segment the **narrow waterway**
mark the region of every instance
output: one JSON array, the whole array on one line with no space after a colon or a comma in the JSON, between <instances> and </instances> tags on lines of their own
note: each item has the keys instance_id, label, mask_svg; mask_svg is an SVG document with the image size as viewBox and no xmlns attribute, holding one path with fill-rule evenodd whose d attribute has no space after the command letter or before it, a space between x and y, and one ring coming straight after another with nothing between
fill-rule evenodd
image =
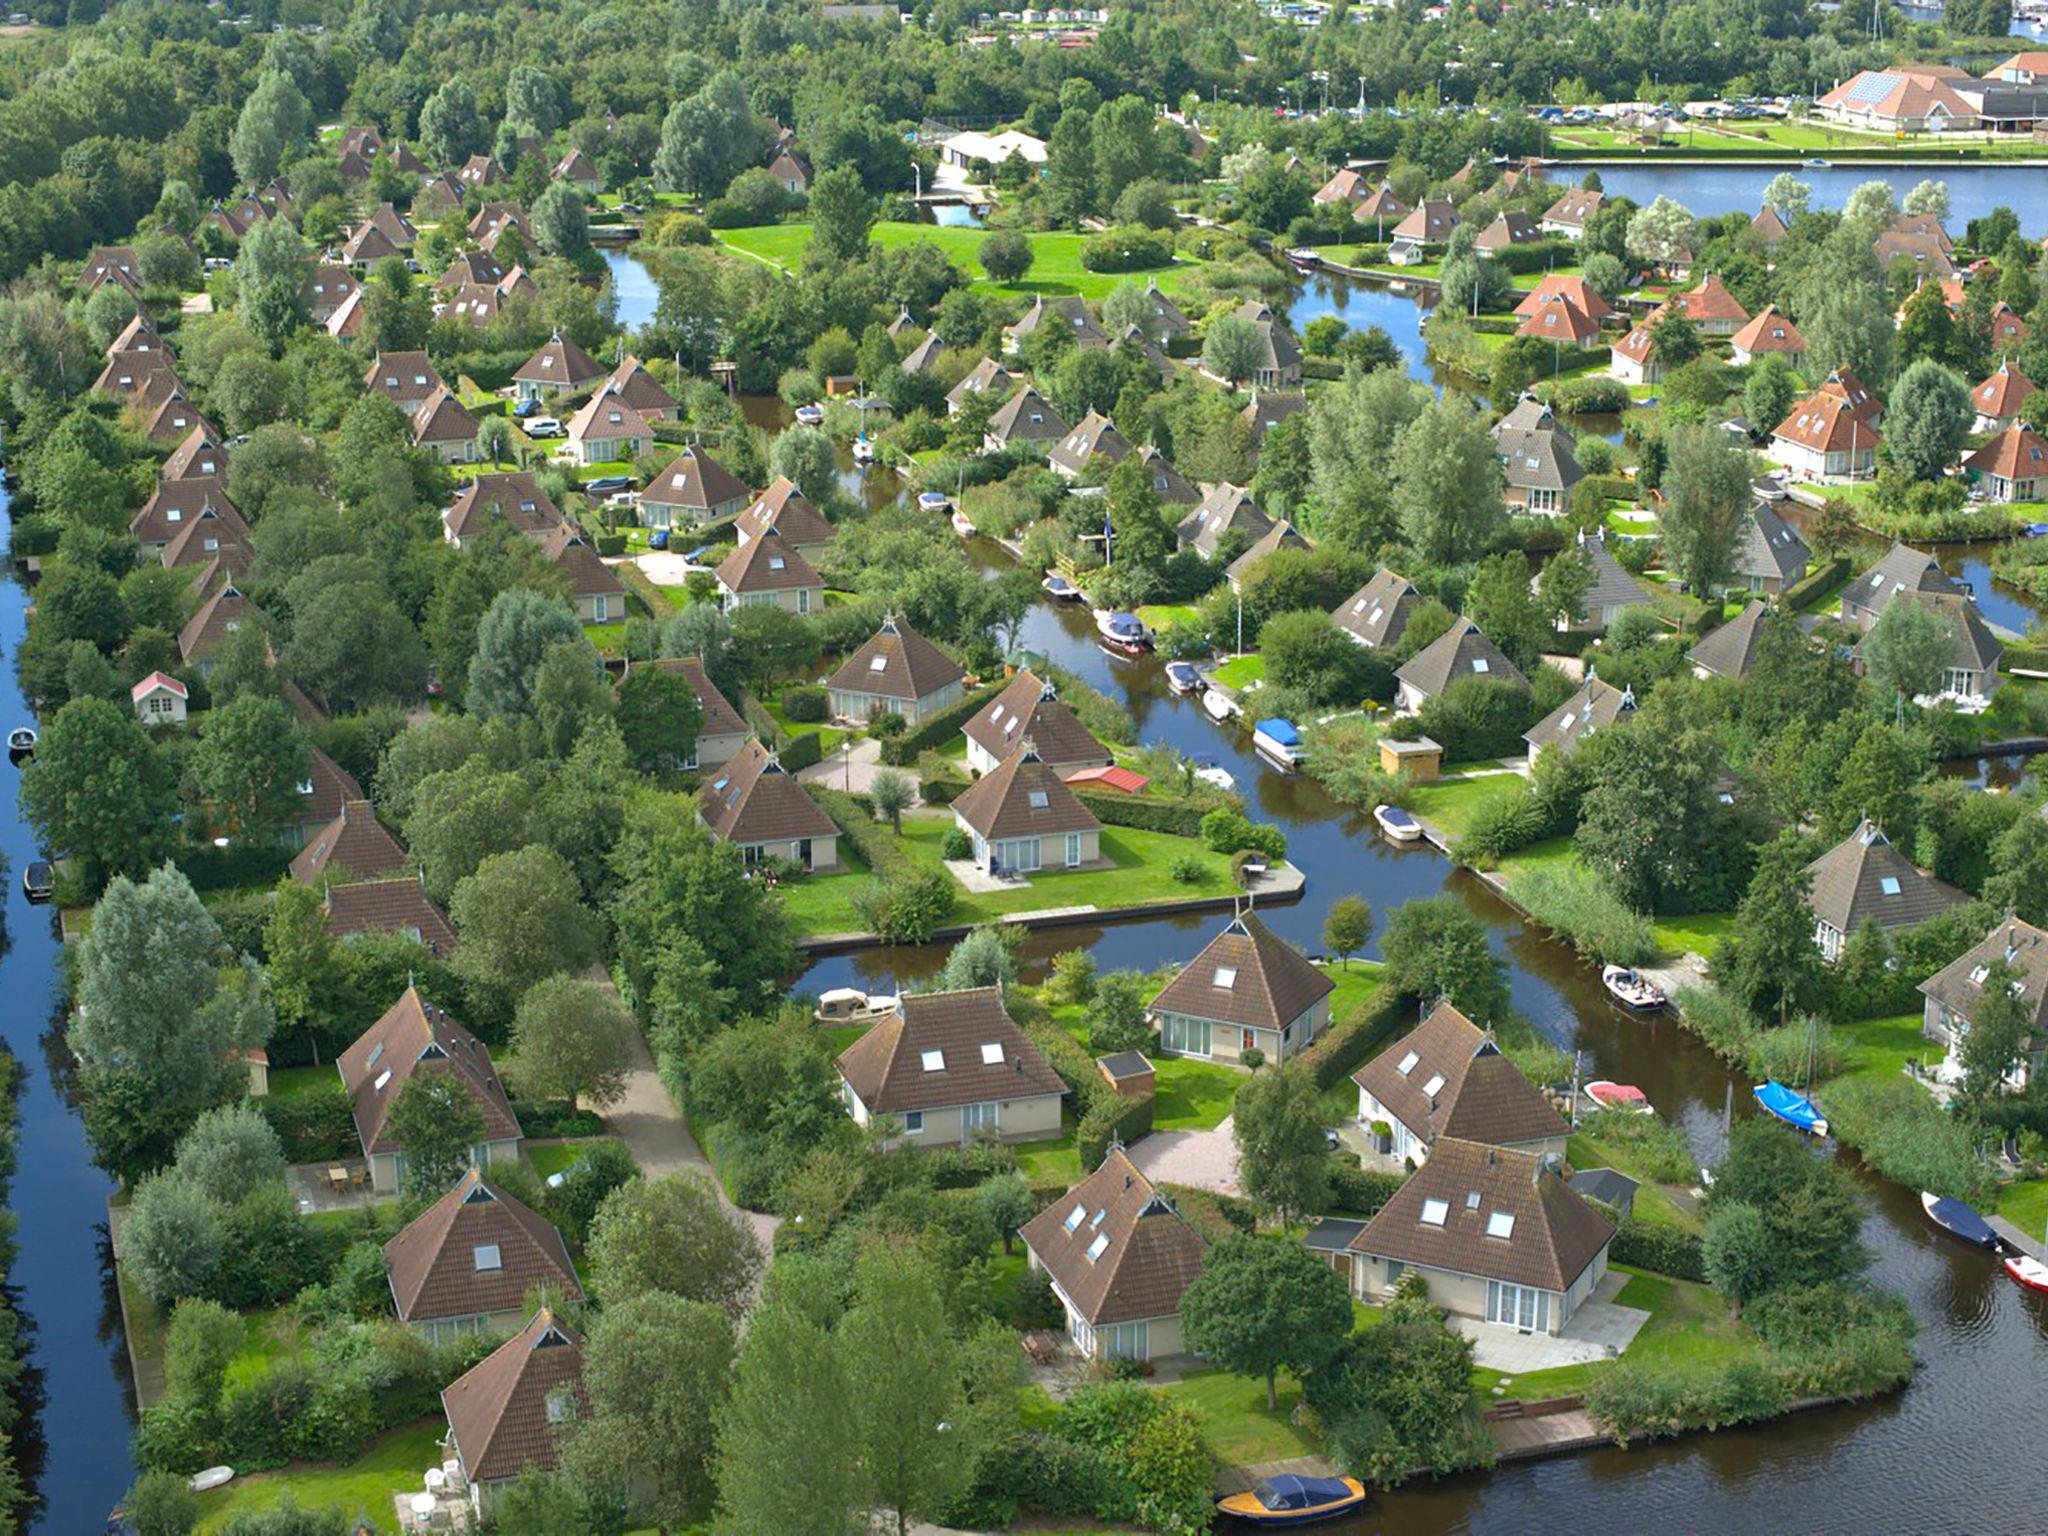
<instances>
[{"instance_id":1,"label":"narrow waterway","mask_svg":"<svg viewBox=\"0 0 2048 1536\"><path fill-rule=\"evenodd\" d=\"M108 1512L133 1480L127 1357L104 1232L110 1180L91 1164L82 1122L69 1097L68 1057L60 1041L65 999L63 963L54 907L29 905L20 885L21 870L38 855L33 832L21 818L17 805L18 770L0 765L10 780L0 821L0 848L5 854L5 947L0 949L5 1044L22 1062L19 1165L11 1191L20 1247L12 1275L17 1301L30 1330L30 1363L40 1375L45 1401L31 1429L41 1440L25 1466L44 1504L28 1528L70 1535L101 1530ZM18 578L0 582L0 718L7 728L31 718L18 690L13 662L26 630L27 595ZM8 497L0 486L0 521L8 521Z\"/></svg>"}]
</instances>

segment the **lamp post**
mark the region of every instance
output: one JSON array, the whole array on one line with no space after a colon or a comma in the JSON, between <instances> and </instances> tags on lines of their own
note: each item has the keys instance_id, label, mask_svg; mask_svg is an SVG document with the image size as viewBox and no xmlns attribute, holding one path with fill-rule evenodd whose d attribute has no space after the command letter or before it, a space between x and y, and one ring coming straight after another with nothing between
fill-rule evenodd
<instances>
[{"instance_id":1,"label":"lamp post","mask_svg":"<svg viewBox=\"0 0 2048 1536\"><path fill-rule=\"evenodd\" d=\"M843 767L843 784L846 792L850 793L850 761L852 746L851 738L849 737L841 743L841 752Z\"/></svg>"}]
</instances>

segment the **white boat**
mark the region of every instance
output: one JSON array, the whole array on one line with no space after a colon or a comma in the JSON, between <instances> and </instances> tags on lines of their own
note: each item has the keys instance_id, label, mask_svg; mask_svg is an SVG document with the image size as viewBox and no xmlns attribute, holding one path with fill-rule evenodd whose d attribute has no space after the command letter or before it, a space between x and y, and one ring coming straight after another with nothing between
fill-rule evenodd
<instances>
[{"instance_id":1,"label":"white boat","mask_svg":"<svg viewBox=\"0 0 2048 1536\"><path fill-rule=\"evenodd\" d=\"M872 462L875 456L875 448L863 435L854 440L851 450L853 459L859 464L866 464Z\"/></svg>"},{"instance_id":2,"label":"white boat","mask_svg":"<svg viewBox=\"0 0 2048 1536\"><path fill-rule=\"evenodd\" d=\"M1200 674L1192 663L1180 660L1168 662L1164 670L1165 677L1171 692L1183 695L1201 690L1204 685Z\"/></svg>"},{"instance_id":3,"label":"white boat","mask_svg":"<svg viewBox=\"0 0 2048 1536\"><path fill-rule=\"evenodd\" d=\"M1382 833L1390 839L1399 842L1412 842L1421 838L1423 829L1420 823L1405 810L1397 806L1384 804L1376 807L1373 816Z\"/></svg>"},{"instance_id":4,"label":"white boat","mask_svg":"<svg viewBox=\"0 0 2048 1536\"><path fill-rule=\"evenodd\" d=\"M1668 1001L1666 995L1662 990L1632 969L1616 965L1607 965L1602 972L1603 985L1614 999L1627 1008L1644 1011L1663 1008Z\"/></svg>"},{"instance_id":5,"label":"white boat","mask_svg":"<svg viewBox=\"0 0 2048 1536\"><path fill-rule=\"evenodd\" d=\"M1234 778L1228 770L1218 765L1195 768L1194 775L1197 779L1225 791L1232 791L1235 787Z\"/></svg>"},{"instance_id":6,"label":"white boat","mask_svg":"<svg viewBox=\"0 0 2048 1536\"><path fill-rule=\"evenodd\" d=\"M1304 753L1299 732L1290 721L1276 716L1257 721L1253 735L1254 749L1285 772L1299 772Z\"/></svg>"},{"instance_id":7,"label":"white boat","mask_svg":"<svg viewBox=\"0 0 2048 1536\"><path fill-rule=\"evenodd\" d=\"M1050 572L1041 581L1041 588L1055 601L1080 601L1084 596L1083 591L1063 575L1056 572Z\"/></svg>"},{"instance_id":8,"label":"white boat","mask_svg":"<svg viewBox=\"0 0 2048 1536\"><path fill-rule=\"evenodd\" d=\"M947 510L951 504L951 498L943 491L926 491L919 494L917 501L920 510L932 512ZM958 529L960 525L956 519L954 526Z\"/></svg>"},{"instance_id":9,"label":"white boat","mask_svg":"<svg viewBox=\"0 0 2048 1536\"><path fill-rule=\"evenodd\" d=\"M1223 689L1211 688L1202 694L1202 707L1214 719L1220 722L1227 722L1241 713L1240 706Z\"/></svg>"},{"instance_id":10,"label":"white boat","mask_svg":"<svg viewBox=\"0 0 2048 1536\"><path fill-rule=\"evenodd\" d=\"M794 419L799 425L816 426L823 422L825 414L822 404L812 403L795 408Z\"/></svg>"},{"instance_id":11,"label":"white boat","mask_svg":"<svg viewBox=\"0 0 2048 1536\"><path fill-rule=\"evenodd\" d=\"M1608 1080L1596 1080L1584 1084L1585 1094L1602 1109L1653 1115L1654 1111L1640 1087L1615 1083Z\"/></svg>"},{"instance_id":12,"label":"white boat","mask_svg":"<svg viewBox=\"0 0 2048 1536\"><path fill-rule=\"evenodd\" d=\"M204 1492L221 1487L233 1480L235 1473L231 1467L221 1465L205 1469L191 1477L189 1486L193 1492Z\"/></svg>"},{"instance_id":13,"label":"white boat","mask_svg":"<svg viewBox=\"0 0 2048 1536\"><path fill-rule=\"evenodd\" d=\"M30 754L35 750L38 739L37 730L28 726L19 726L10 731L7 738L8 751L17 754Z\"/></svg>"},{"instance_id":14,"label":"white boat","mask_svg":"<svg viewBox=\"0 0 2048 1536\"><path fill-rule=\"evenodd\" d=\"M962 512L956 509L951 513L950 522L957 535L963 538L973 537L978 530L972 521Z\"/></svg>"}]
</instances>

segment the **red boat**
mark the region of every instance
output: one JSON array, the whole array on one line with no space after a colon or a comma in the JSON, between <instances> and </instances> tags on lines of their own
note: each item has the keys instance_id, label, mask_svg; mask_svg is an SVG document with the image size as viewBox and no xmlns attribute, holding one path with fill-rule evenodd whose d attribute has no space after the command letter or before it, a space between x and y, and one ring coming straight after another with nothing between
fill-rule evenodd
<instances>
[{"instance_id":1,"label":"red boat","mask_svg":"<svg viewBox=\"0 0 2048 1536\"><path fill-rule=\"evenodd\" d=\"M2048 1294L2048 1265L2027 1255L2013 1255L2004 1259L2004 1266L2008 1274L2018 1283L2031 1290Z\"/></svg>"},{"instance_id":2,"label":"red boat","mask_svg":"<svg viewBox=\"0 0 2048 1536\"><path fill-rule=\"evenodd\" d=\"M1586 1094L1601 1108L1649 1115L1654 1112L1642 1090L1632 1085L1624 1085L1605 1080L1598 1080L1585 1084Z\"/></svg>"}]
</instances>

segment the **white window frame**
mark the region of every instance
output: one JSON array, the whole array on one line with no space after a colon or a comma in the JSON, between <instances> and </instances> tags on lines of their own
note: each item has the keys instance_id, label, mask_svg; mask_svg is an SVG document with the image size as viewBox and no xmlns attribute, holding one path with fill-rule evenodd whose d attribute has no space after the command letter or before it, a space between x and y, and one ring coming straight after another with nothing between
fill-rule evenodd
<instances>
[{"instance_id":1,"label":"white window frame","mask_svg":"<svg viewBox=\"0 0 2048 1536\"><path fill-rule=\"evenodd\" d=\"M1077 832L1068 832L1065 838L1065 864L1068 869L1076 869L1081 861L1081 835Z\"/></svg>"},{"instance_id":2,"label":"white window frame","mask_svg":"<svg viewBox=\"0 0 2048 1536\"><path fill-rule=\"evenodd\" d=\"M902 1116L904 1135L909 1136L922 1136L925 1128L925 1117L923 1111L905 1111Z\"/></svg>"},{"instance_id":3,"label":"white window frame","mask_svg":"<svg viewBox=\"0 0 2048 1536\"><path fill-rule=\"evenodd\" d=\"M1161 1016L1161 1043L1163 1049L1178 1055L1207 1059L1213 1055L1213 1030L1210 1021L1173 1013L1166 1013Z\"/></svg>"}]
</instances>

